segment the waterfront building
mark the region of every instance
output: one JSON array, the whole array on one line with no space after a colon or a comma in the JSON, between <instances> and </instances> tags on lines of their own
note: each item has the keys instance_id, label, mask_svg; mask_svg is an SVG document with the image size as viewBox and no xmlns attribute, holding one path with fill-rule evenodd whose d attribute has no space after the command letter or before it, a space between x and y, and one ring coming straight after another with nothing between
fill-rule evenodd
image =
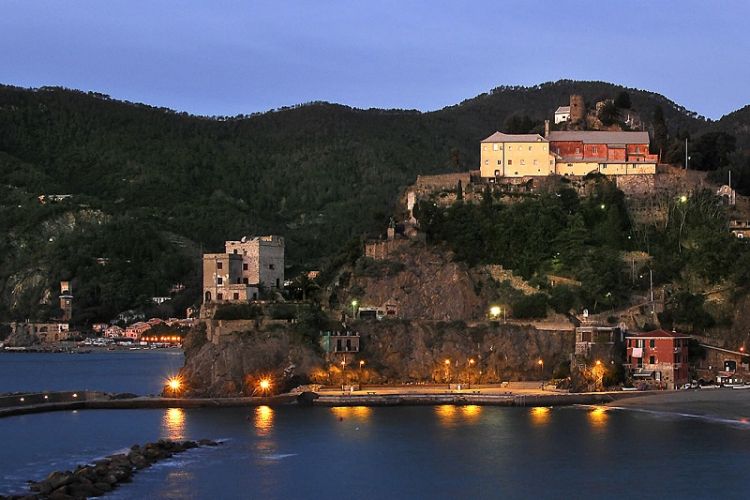
<instances>
[{"instance_id":1,"label":"waterfront building","mask_svg":"<svg viewBox=\"0 0 750 500\"><path fill-rule=\"evenodd\" d=\"M627 350L627 362L626 366L634 380L638 380L670 389L676 389L689 382L688 357L688 342L690 337L674 331L670 332L660 329L655 331L638 333L626 336Z\"/></svg>"},{"instance_id":2,"label":"waterfront building","mask_svg":"<svg viewBox=\"0 0 750 500\"><path fill-rule=\"evenodd\" d=\"M139 340L144 333L148 331L151 327L151 325L145 322L138 322L128 326L124 331L122 336L134 340Z\"/></svg>"},{"instance_id":3,"label":"waterfront building","mask_svg":"<svg viewBox=\"0 0 750 500\"><path fill-rule=\"evenodd\" d=\"M705 355L696 360L696 371L699 378L706 382L710 381L714 381L718 383L739 383L750 382L750 356L745 351L745 347L740 347L739 351L701 343L700 345Z\"/></svg>"}]
</instances>

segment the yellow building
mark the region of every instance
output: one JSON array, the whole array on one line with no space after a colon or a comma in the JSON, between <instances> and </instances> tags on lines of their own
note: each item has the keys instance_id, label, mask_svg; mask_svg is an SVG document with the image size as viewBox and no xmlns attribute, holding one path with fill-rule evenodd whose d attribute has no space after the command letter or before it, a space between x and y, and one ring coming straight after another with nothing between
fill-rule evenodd
<instances>
[{"instance_id":1,"label":"yellow building","mask_svg":"<svg viewBox=\"0 0 750 500\"><path fill-rule=\"evenodd\" d=\"M555 173L555 157L550 153L549 142L539 134L507 134L496 132L481 142L481 161L480 170L482 178L516 177L535 176L547 176Z\"/></svg>"}]
</instances>

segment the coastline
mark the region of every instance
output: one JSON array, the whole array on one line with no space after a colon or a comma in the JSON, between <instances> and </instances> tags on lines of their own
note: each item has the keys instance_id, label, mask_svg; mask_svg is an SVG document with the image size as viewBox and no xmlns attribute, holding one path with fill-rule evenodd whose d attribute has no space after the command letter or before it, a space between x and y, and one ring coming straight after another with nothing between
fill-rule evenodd
<instances>
[{"instance_id":1,"label":"coastline","mask_svg":"<svg viewBox=\"0 0 750 500\"><path fill-rule=\"evenodd\" d=\"M636 411L660 415L667 415L740 424L750 426L750 391L723 388L711 390L699 389L694 390L662 392L649 394L635 394L629 398L616 400L608 404L608 408L630 411Z\"/></svg>"}]
</instances>

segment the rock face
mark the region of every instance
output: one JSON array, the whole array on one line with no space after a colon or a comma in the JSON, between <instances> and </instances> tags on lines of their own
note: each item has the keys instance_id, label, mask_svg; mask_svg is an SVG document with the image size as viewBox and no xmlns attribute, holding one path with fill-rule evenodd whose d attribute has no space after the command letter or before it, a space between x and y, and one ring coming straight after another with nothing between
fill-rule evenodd
<instances>
[{"instance_id":1,"label":"rock face","mask_svg":"<svg viewBox=\"0 0 750 500\"><path fill-rule=\"evenodd\" d=\"M502 381L539 379L543 373L548 379L555 368L562 364L567 364L574 349L574 335L572 331L540 331L531 326L481 322L472 326L462 322L386 321L355 324L354 329L360 332L362 351L353 360L352 365L357 365L359 359L365 360L362 377L365 382L391 383L412 382L448 382L496 383ZM359 374L356 369L351 369L350 380L355 383ZM538 363L541 358L544 364L542 369Z\"/></svg>"},{"instance_id":2,"label":"rock face","mask_svg":"<svg viewBox=\"0 0 750 500\"><path fill-rule=\"evenodd\" d=\"M193 329L185 340L185 365L180 373L186 387L187 394L191 396L212 396L219 397L252 395L256 387L255 381L264 376L271 376L275 381L275 391L287 381L299 376L304 377L322 364L323 360L318 349L309 341L305 342L292 328L277 324L254 325L251 321L218 321L208 320L205 324Z\"/></svg>"},{"instance_id":3,"label":"rock face","mask_svg":"<svg viewBox=\"0 0 750 500\"><path fill-rule=\"evenodd\" d=\"M529 326L481 322L471 326L461 322L384 320L354 323L348 326L361 335L361 352L346 356L347 366L343 374L340 367L341 357L329 359L315 346L296 337L293 329L276 325L249 328L246 322L237 322L245 331L232 331L232 322L226 322L217 330L216 325L196 328L186 340L186 363L181 373L191 396L226 396L251 395L258 377L265 374L274 376L277 390L295 380L336 385L345 380L349 383L357 383L361 375L363 383L434 383L457 382L488 383L515 380L539 379L542 375L549 378L559 365L568 363L574 348L573 331L541 331ZM361 374L358 360L365 360ZM544 361L543 367L538 364L539 358Z\"/></svg>"},{"instance_id":4,"label":"rock face","mask_svg":"<svg viewBox=\"0 0 750 500\"><path fill-rule=\"evenodd\" d=\"M488 307L492 299L487 286L482 286L491 278L486 271L469 269L465 263L453 261L450 253L441 251L418 242L413 242L399 247L387 256L387 260L398 264L399 271L394 273L382 273L376 276L359 276L355 268L347 293L358 299L362 307L371 306L380 307L387 302L395 304L398 308L398 318L411 320L422 319L447 321L480 319L486 316ZM351 292L359 289L359 293Z\"/></svg>"}]
</instances>

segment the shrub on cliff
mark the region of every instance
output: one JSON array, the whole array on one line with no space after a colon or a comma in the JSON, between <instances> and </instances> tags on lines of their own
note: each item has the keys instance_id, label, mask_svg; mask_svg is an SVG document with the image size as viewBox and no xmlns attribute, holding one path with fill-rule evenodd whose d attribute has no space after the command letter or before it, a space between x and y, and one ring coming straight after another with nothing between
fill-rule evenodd
<instances>
[{"instance_id":1,"label":"shrub on cliff","mask_svg":"<svg viewBox=\"0 0 750 500\"><path fill-rule=\"evenodd\" d=\"M220 320L243 320L256 319L264 315L262 310L257 304L224 304L218 306L214 315L213 319Z\"/></svg>"},{"instance_id":2,"label":"shrub on cliff","mask_svg":"<svg viewBox=\"0 0 750 500\"><path fill-rule=\"evenodd\" d=\"M512 305L513 317L521 319L534 318L544 318L547 314L547 310L548 298L546 294L542 293L535 293L535 294L523 296L517 300Z\"/></svg>"}]
</instances>

